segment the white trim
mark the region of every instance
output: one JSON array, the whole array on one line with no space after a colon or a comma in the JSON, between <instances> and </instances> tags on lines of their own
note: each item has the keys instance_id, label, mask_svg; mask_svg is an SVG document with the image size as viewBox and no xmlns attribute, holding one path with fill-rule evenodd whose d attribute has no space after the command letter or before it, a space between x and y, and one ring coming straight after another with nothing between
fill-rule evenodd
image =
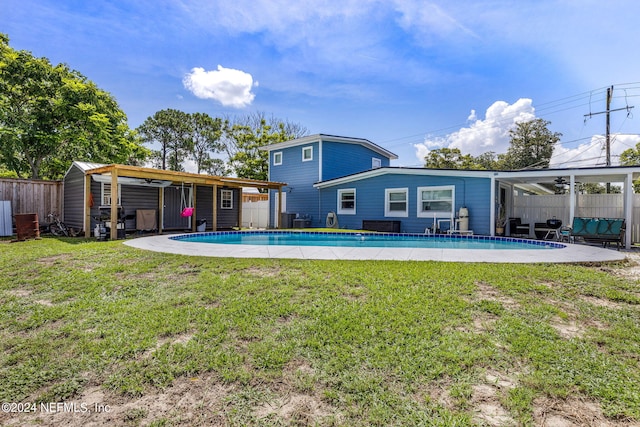
<instances>
[{"instance_id":1,"label":"white trim","mask_svg":"<svg viewBox=\"0 0 640 427\"><path fill-rule=\"evenodd\" d=\"M312 161L313 159L313 145L309 146L302 147L302 162ZM305 158L305 152L310 152L310 156L307 158Z\"/></svg>"},{"instance_id":2,"label":"white trim","mask_svg":"<svg viewBox=\"0 0 640 427\"><path fill-rule=\"evenodd\" d=\"M385 189L385 217L408 217L409 197L409 192L407 187L403 188L389 188ZM389 207L390 202L389 197L391 193L404 193L406 198L405 201L405 211L391 211Z\"/></svg>"},{"instance_id":3,"label":"white trim","mask_svg":"<svg viewBox=\"0 0 640 427\"><path fill-rule=\"evenodd\" d=\"M275 166L282 165L283 161L283 151L273 152L273 165ZM279 156L280 159L278 163L276 160L276 156Z\"/></svg>"},{"instance_id":4,"label":"white trim","mask_svg":"<svg viewBox=\"0 0 640 427\"><path fill-rule=\"evenodd\" d=\"M223 189L221 189L220 200L220 209L224 209L226 210L233 209L233 194L234 194L233 190ZM230 206L228 206L228 207L224 205L225 199L225 194L231 196L225 200L230 201Z\"/></svg>"},{"instance_id":5,"label":"white trim","mask_svg":"<svg viewBox=\"0 0 640 427\"><path fill-rule=\"evenodd\" d=\"M382 161L381 159L376 157L372 157L371 159L372 161L371 165L371 169L377 169L381 167L382 167Z\"/></svg>"},{"instance_id":6,"label":"white trim","mask_svg":"<svg viewBox=\"0 0 640 427\"><path fill-rule=\"evenodd\" d=\"M417 196L416 209L417 213L416 214L418 218L442 217L449 218L455 216L455 185L445 185L443 186L422 186L417 188ZM451 209L448 211L442 211L430 210L422 211L422 205L423 202L422 197L422 191L440 191L442 190L451 190Z\"/></svg>"},{"instance_id":7,"label":"white trim","mask_svg":"<svg viewBox=\"0 0 640 427\"><path fill-rule=\"evenodd\" d=\"M347 188L343 189L337 189L337 213L344 215L355 215L357 206L356 205L356 188ZM350 208L344 209L342 206L342 194L346 193L353 193L353 208L349 209Z\"/></svg>"}]
</instances>

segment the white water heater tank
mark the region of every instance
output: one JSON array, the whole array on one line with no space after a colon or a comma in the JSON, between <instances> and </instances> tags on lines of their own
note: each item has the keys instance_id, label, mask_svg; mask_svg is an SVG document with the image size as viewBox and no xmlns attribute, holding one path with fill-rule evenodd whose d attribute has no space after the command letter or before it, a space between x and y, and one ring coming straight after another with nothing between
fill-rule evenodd
<instances>
[{"instance_id":1,"label":"white water heater tank","mask_svg":"<svg viewBox=\"0 0 640 427\"><path fill-rule=\"evenodd\" d=\"M458 215L458 219L456 220L458 227L456 228L460 231L465 231L465 232L469 230L469 213L467 208L463 207L460 207Z\"/></svg>"}]
</instances>

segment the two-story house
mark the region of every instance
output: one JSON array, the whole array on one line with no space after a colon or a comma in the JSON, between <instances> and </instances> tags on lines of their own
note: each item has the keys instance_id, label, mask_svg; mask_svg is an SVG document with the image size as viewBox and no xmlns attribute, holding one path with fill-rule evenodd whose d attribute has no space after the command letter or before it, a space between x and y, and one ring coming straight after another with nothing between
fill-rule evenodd
<instances>
[{"instance_id":1,"label":"two-story house","mask_svg":"<svg viewBox=\"0 0 640 427\"><path fill-rule=\"evenodd\" d=\"M282 212L295 214L301 217L310 219L310 225L314 227L324 226L327 213L336 210L335 206L322 206L321 191L313 186L315 183L382 167L389 167L391 159L398 159L395 154L365 139L316 134L297 139L262 147L269 152L269 179L288 183L282 190ZM276 227L281 219L276 214L279 201L277 192L273 191L270 195L270 227Z\"/></svg>"}]
</instances>

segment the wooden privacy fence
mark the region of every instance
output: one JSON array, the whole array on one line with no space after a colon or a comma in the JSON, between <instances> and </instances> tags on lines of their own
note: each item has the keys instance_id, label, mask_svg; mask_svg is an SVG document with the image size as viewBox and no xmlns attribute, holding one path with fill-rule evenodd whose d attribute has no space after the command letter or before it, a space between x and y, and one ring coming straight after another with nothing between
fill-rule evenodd
<instances>
[{"instance_id":1,"label":"wooden privacy fence","mask_svg":"<svg viewBox=\"0 0 640 427\"><path fill-rule=\"evenodd\" d=\"M0 200L7 200L11 202L12 215L20 214L37 213L40 224L48 224L47 215L52 212L62 216L63 185L61 181L28 180L16 179L0 179Z\"/></svg>"},{"instance_id":2,"label":"wooden privacy fence","mask_svg":"<svg viewBox=\"0 0 640 427\"><path fill-rule=\"evenodd\" d=\"M522 218L523 223L543 222L554 217L561 220L564 225L569 225L570 204L569 195L546 195L542 196L526 195L514 196L513 216ZM615 218L624 218L624 194L578 194L576 197L575 216L580 217ZM640 194L634 194L634 205L631 228L632 232L632 243L640 242Z\"/></svg>"}]
</instances>

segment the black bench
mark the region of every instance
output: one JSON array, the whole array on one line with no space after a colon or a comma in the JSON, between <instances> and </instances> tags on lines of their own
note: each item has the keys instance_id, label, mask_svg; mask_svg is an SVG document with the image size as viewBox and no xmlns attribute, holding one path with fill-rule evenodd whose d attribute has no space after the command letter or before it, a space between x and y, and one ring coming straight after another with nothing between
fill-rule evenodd
<instances>
[{"instance_id":1,"label":"black bench","mask_svg":"<svg viewBox=\"0 0 640 427\"><path fill-rule=\"evenodd\" d=\"M401 221L393 220L362 220L362 229L365 230L370 231L387 232L400 233L400 225Z\"/></svg>"}]
</instances>

